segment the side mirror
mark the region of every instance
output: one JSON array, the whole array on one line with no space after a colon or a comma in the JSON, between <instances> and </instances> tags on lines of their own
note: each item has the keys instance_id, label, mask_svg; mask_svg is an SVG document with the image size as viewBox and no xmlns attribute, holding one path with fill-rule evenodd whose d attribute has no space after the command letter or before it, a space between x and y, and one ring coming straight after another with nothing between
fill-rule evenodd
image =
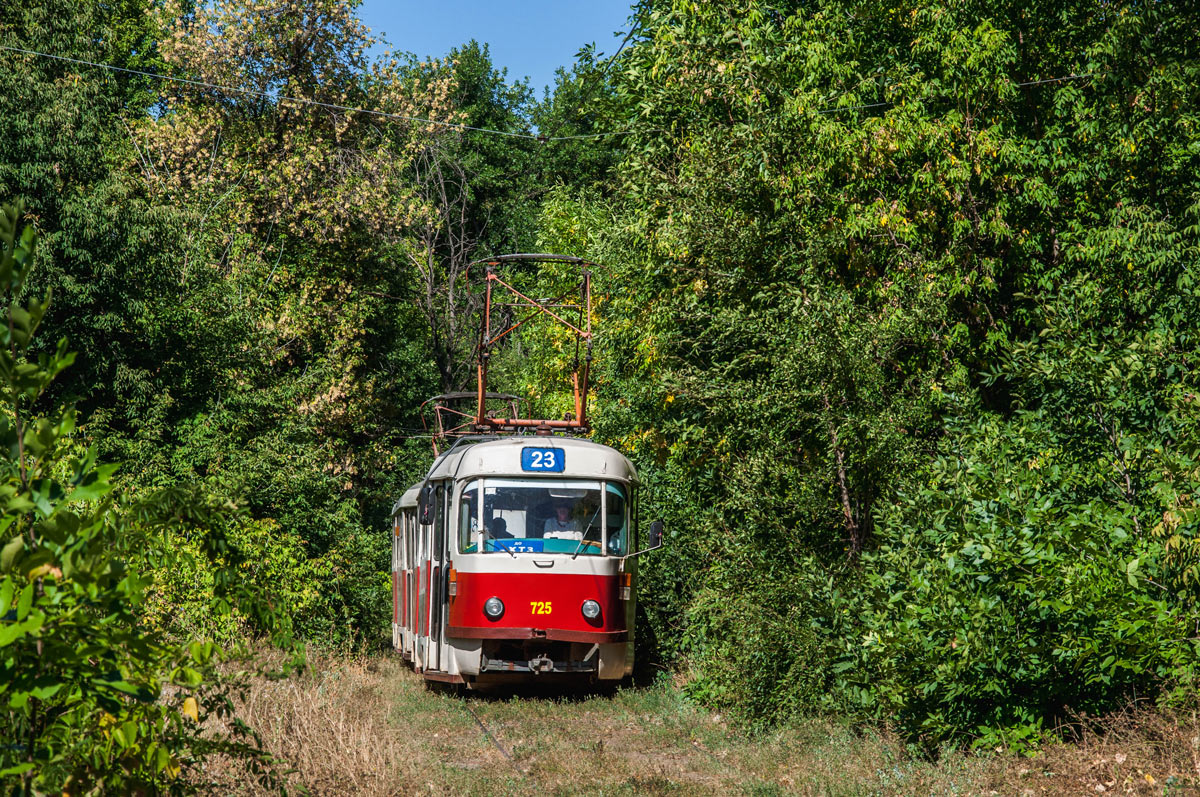
<instances>
[{"instance_id":1,"label":"side mirror","mask_svg":"<svg viewBox=\"0 0 1200 797\"><path fill-rule=\"evenodd\" d=\"M659 519L650 524L648 539L649 546L642 549L631 553L624 557L622 561L638 556L662 547L663 524Z\"/></svg>"},{"instance_id":2,"label":"side mirror","mask_svg":"<svg viewBox=\"0 0 1200 797\"><path fill-rule=\"evenodd\" d=\"M651 523L649 534L649 545L650 549L656 549L661 547L662 543L662 538L664 526L661 520L656 520Z\"/></svg>"},{"instance_id":3,"label":"side mirror","mask_svg":"<svg viewBox=\"0 0 1200 797\"><path fill-rule=\"evenodd\" d=\"M421 525L432 525L434 518L434 489L432 485L426 485L421 491L418 497L418 509L419 521Z\"/></svg>"}]
</instances>

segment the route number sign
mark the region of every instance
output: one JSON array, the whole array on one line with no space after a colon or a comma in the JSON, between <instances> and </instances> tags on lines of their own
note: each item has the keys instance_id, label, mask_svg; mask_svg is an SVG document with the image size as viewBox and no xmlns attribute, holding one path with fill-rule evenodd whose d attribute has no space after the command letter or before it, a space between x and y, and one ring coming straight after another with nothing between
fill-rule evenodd
<instances>
[{"instance_id":1,"label":"route number sign","mask_svg":"<svg viewBox=\"0 0 1200 797\"><path fill-rule=\"evenodd\" d=\"M522 449L521 458L522 471L537 472L560 473L564 471L565 465L565 453L562 449L526 447Z\"/></svg>"}]
</instances>

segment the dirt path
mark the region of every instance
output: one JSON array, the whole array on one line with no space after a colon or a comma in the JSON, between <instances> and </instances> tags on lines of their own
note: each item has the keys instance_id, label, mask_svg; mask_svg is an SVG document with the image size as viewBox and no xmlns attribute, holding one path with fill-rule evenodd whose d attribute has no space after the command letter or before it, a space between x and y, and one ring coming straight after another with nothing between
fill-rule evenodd
<instances>
[{"instance_id":1,"label":"dirt path","mask_svg":"<svg viewBox=\"0 0 1200 797\"><path fill-rule=\"evenodd\" d=\"M1189 770L1190 756L1145 741L1097 740L1081 745L1057 745L1038 759L949 753L936 762L911 758L898 741L872 731L860 732L825 721L811 721L754 737L738 731L718 716L695 706L669 684L620 691L611 696L570 697L532 694L458 697L431 691L393 657L354 661L313 657L311 673L291 680L258 682L238 712L292 770L289 780L317 794L406 795L410 794L543 795L1005 794L1190 793L1168 769ZM213 771L231 791L255 792L235 771Z\"/></svg>"}]
</instances>

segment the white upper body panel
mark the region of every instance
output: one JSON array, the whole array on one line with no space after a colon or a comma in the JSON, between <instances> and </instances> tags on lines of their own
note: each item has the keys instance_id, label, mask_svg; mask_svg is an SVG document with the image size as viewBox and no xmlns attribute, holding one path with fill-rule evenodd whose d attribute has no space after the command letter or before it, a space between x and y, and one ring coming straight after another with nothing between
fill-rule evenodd
<instances>
[{"instance_id":1,"label":"white upper body panel","mask_svg":"<svg viewBox=\"0 0 1200 797\"><path fill-rule=\"evenodd\" d=\"M634 485L639 483L636 470L630 460L613 448L581 438L522 435L463 445L438 459L426 479L430 481L450 478L456 481L481 476L505 476L534 479L544 478L559 479L585 478L619 481ZM522 452L525 448L548 449L561 452L564 468L551 472L532 472L522 468ZM405 508L416 506L422 481L406 491L393 509L393 513Z\"/></svg>"}]
</instances>

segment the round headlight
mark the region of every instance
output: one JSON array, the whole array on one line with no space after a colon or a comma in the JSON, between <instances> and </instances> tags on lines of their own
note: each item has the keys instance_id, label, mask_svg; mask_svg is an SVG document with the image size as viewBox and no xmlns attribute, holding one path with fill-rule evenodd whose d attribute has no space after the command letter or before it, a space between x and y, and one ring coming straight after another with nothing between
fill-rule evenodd
<instances>
[{"instance_id":1,"label":"round headlight","mask_svg":"<svg viewBox=\"0 0 1200 797\"><path fill-rule=\"evenodd\" d=\"M589 599L583 602L581 610L584 617L589 620L593 620L599 617L601 613L601 608L598 602Z\"/></svg>"},{"instance_id":2,"label":"round headlight","mask_svg":"<svg viewBox=\"0 0 1200 797\"><path fill-rule=\"evenodd\" d=\"M484 603L484 612L487 617L494 620L500 618L504 612L504 605L500 599L496 597L491 597Z\"/></svg>"}]
</instances>

